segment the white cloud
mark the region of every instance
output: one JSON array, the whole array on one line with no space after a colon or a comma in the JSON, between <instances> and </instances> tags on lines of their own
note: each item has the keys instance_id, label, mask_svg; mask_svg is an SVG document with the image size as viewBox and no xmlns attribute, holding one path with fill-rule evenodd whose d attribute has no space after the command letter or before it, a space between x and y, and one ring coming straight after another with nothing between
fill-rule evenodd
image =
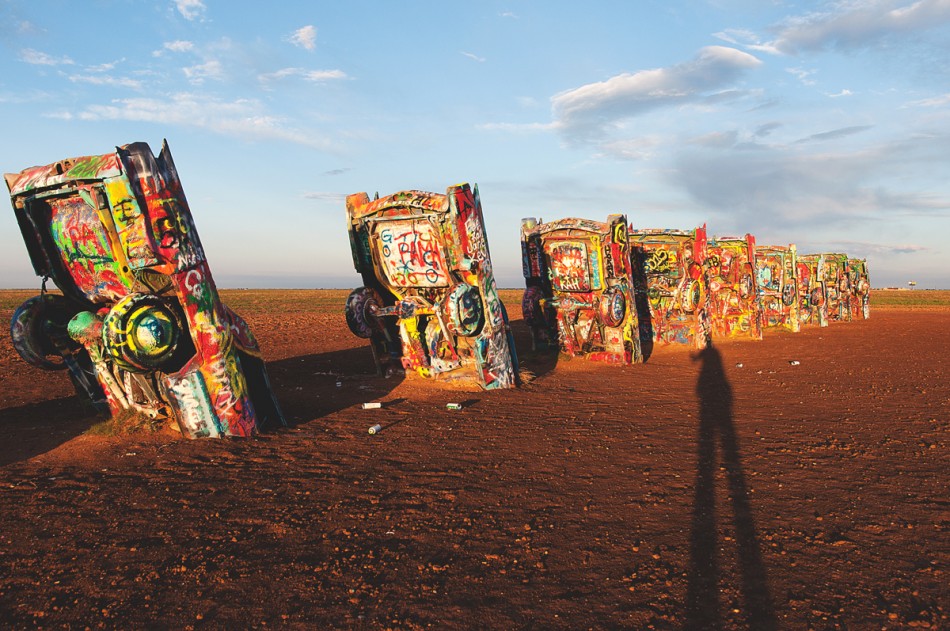
<instances>
[{"instance_id":1,"label":"white cloud","mask_svg":"<svg viewBox=\"0 0 950 631\"><path fill-rule=\"evenodd\" d=\"M290 67L278 70L274 72L262 74L257 77L260 81L265 83L279 80L291 77L299 77L307 81L316 82L323 82L333 80L339 80L348 78L345 72L339 69L325 70L308 70L301 68Z\"/></svg>"},{"instance_id":2,"label":"white cloud","mask_svg":"<svg viewBox=\"0 0 950 631\"><path fill-rule=\"evenodd\" d=\"M328 140L289 126L282 119L267 114L259 101L250 99L224 101L201 94L191 93L179 93L165 100L154 98L115 99L108 105L90 105L78 113L64 112L51 115L57 118L86 121L125 120L204 129L220 134L251 140L273 140L289 142L324 150L332 148Z\"/></svg>"},{"instance_id":3,"label":"white cloud","mask_svg":"<svg viewBox=\"0 0 950 631\"><path fill-rule=\"evenodd\" d=\"M815 81L809 78L814 74L816 74L817 70L810 70L802 68L787 68L785 71L797 77L802 84L808 86L814 85Z\"/></svg>"},{"instance_id":4,"label":"white cloud","mask_svg":"<svg viewBox=\"0 0 950 631\"><path fill-rule=\"evenodd\" d=\"M776 28L777 38L768 45L778 52L791 55L801 52L831 49L853 49L867 47L893 35L911 35L950 21L950 3L946 0L919 0L909 3L905 0L852 0L852 1L832 3L829 11L811 13L791 18Z\"/></svg>"},{"instance_id":5,"label":"white cloud","mask_svg":"<svg viewBox=\"0 0 950 631\"><path fill-rule=\"evenodd\" d=\"M206 7L202 0L175 0L175 4L178 11L186 20L193 21L202 17L206 11Z\"/></svg>"},{"instance_id":6,"label":"white cloud","mask_svg":"<svg viewBox=\"0 0 950 631\"><path fill-rule=\"evenodd\" d=\"M833 140L861 133L872 128L870 125L864 125L860 126L851 126L814 134L798 140L795 143L803 143L817 141Z\"/></svg>"},{"instance_id":7,"label":"white cloud","mask_svg":"<svg viewBox=\"0 0 950 631\"><path fill-rule=\"evenodd\" d=\"M219 80L223 79L223 69L220 61L214 60L210 60L204 63L182 69L186 77L192 84L199 85L203 83L206 79Z\"/></svg>"},{"instance_id":8,"label":"white cloud","mask_svg":"<svg viewBox=\"0 0 950 631\"><path fill-rule=\"evenodd\" d=\"M827 94L831 98L837 98L849 96L853 96L852 91L847 89L842 89L839 93L833 94Z\"/></svg>"},{"instance_id":9,"label":"white cloud","mask_svg":"<svg viewBox=\"0 0 950 631\"><path fill-rule=\"evenodd\" d=\"M323 201L343 202L345 200L346 194L342 193L326 192L309 192L302 195L306 199L311 199Z\"/></svg>"},{"instance_id":10,"label":"white cloud","mask_svg":"<svg viewBox=\"0 0 950 631\"><path fill-rule=\"evenodd\" d=\"M947 105L950 105L950 93L948 93L943 95L936 97L914 101L908 103L903 107L939 107Z\"/></svg>"},{"instance_id":11,"label":"white cloud","mask_svg":"<svg viewBox=\"0 0 950 631\"><path fill-rule=\"evenodd\" d=\"M570 140L592 140L599 136L609 127L616 126L620 121L660 107L673 106L704 100L714 95L722 88L738 81L746 70L759 66L761 61L747 53L729 47L711 46L702 49L693 60L669 67L622 74L601 82L589 84L555 95L551 101L556 126Z\"/></svg>"},{"instance_id":12,"label":"white cloud","mask_svg":"<svg viewBox=\"0 0 950 631\"><path fill-rule=\"evenodd\" d=\"M477 129L488 131L500 131L521 133L528 132L546 132L557 128L556 124L552 123L486 123L477 125Z\"/></svg>"},{"instance_id":13,"label":"white cloud","mask_svg":"<svg viewBox=\"0 0 950 631\"><path fill-rule=\"evenodd\" d=\"M75 62L67 56L57 58L42 52L29 48L20 50L19 58L25 62L34 65L45 65L49 66L64 65L71 65Z\"/></svg>"},{"instance_id":14,"label":"white cloud","mask_svg":"<svg viewBox=\"0 0 950 631\"><path fill-rule=\"evenodd\" d=\"M99 74L94 75L69 75L69 81L76 83L84 83L94 85L124 87L136 89L140 89L142 85L140 81L124 77L114 77L109 75Z\"/></svg>"},{"instance_id":15,"label":"white cloud","mask_svg":"<svg viewBox=\"0 0 950 631\"><path fill-rule=\"evenodd\" d=\"M153 52L153 56L160 57L164 52L168 51L176 53L181 53L193 51L196 48L192 42L184 40L176 40L164 43L162 49Z\"/></svg>"},{"instance_id":16,"label":"white cloud","mask_svg":"<svg viewBox=\"0 0 950 631\"><path fill-rule=\"evenodd\" d=\"M514 13L515 12L509 11L504 11L499 14L499 16L505 18L518 19L519 16Z\"/></svg>"},{"instance_id":17,"label":"white cloud","mask_svg":"<svg viewBox=\"0 0 950 631\"><path fill-rule=\"evenodd\" d=\"M309 51L314 51L316 42L317 30L313 25L307 25L295 31L290 37L290 42L297 46L305 49Z\"/></svg>"},{"instance_id":18,"label":"white cloud","mask_svg":"<svg viewBox=\"0 0 950 631\"><path fill-rule=\"evenodd\" d=\"M478 62L485 62L487 58L481 57L480 57L472 53L464 51L461 51L461 54L465 56Z\"/></svg>"}]
</instances>

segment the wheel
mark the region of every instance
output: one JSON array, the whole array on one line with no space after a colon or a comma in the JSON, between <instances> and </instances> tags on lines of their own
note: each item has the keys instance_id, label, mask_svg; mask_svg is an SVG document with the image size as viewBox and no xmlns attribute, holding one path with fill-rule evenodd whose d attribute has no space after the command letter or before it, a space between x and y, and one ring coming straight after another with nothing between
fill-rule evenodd
<instances>
[{"instance_id":1,"label":"wheel","mask_svg":"<svg viewBox=\"0 0 950 631\"><path fill-rule=\"evenodd\" d=\"M382 299L376 290L366 287L359 287L351 292L347 299L345 307L345 314L347 325L351 332L358 337L368 339L375 333L382 330L382 325L376 315L376 310L383 306Z\"/></svg>"},{"instance_id":2,"label":"wheel","mask_svg":"<svg viewBox=\"0 0 950 631\"><path fill-rule=\"evenodd\" d=\"M782 290L782 301L785 306L790 306L795 303L797 290L796 284L792 282L785 284Z\"/></svg>"},{"instance_id":3,"label":"wheel","mask_svg":"<svg viewBox=\"0 0 950 631\"><path fill-rule=\"evenodd\" d=\"M702 304L702 286L700 282L694 280L689 283L683 296L682 305L683 310L687 313L692 313Z\"/></svg>"},{"instance_id":4,"label":"wheel","mask_svg":"<svg viewBox=\"0 0 950 631\"><path fill-rule=\"evenodd\" d=\"M147 372L158 371L169 373L178 371L196 351L184 323L184 318L178 305L149 294L130 294L115 304L106 316L103 325L103 340L106 351L117 365L132 372Z\"/></svg>"},{"instance_id":5,"label":"wheel","mask_svg":"<svg viewBox=\"0 0 950 631\"><path fill-rule=\"evenodd\" d=\"M754 279L751 270L751 266L747 264L743 273L740 279L739 288L739 294L742 299L747 299L752 296L755 288Z\"/></svg>"},{"instance_id":6,"label":"wheel","mask_svg":"<svg viewBox=\"0 0 950 631\"><path fill-rule=\"evenodd\" d=\"M26 300L14 313L11 322L11 336L13 345L18 354L30 365L47 370L60 370L68 368L56 343L74 345L66 333L67 324L77 310L61 295L43 294Z\"/></svg>"},{"instance_id":7,"label":"wheel","mask_svg":"<svg viewBox=\"0 0 950 631\"><path fill-rule=\"evenodd\" d=\"M617 327L622 324L626 315L626 298L621 290L614 288L604 293L601 297L599 304L599 312L603 323L610 327Z\"/></svg>"},{"instance_id":8,"label":"wheel","mask_svg":"<svg viewBox=\"0 0 950 631\"><path fill-rule=\"evenodd\" d=\"M457 335L465 337L477 336L485 323L485 314L480 293L477 287L463 283L455 286L447 295L443 304L444 311L448 314L447 323L450 330Z\"/></svg>"}]
</instances>

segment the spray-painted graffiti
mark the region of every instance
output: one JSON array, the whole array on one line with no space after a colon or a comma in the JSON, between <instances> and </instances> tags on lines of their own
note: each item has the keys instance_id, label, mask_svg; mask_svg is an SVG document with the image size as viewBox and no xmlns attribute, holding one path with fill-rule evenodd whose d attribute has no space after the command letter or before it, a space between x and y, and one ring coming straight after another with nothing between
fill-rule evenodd
<instances>
[{"instance_id":1,"label":"spray-painted graffiti","mask_svg":"<svg viewBox=\"0 0 950 631\"><path fill-rule=\"evenodd\" d=\"M871 288L866 259L848 258L848 272L852 294L850 303L851 307L853 320L862 319L868 319L870 316L870 300Z\"/></svg>"},{"instance_id":2,"label":"spray-painted graffiti","mask_svg":"<svg viewBox=\"0 0 950 631\"><path fill-rule=\"evenodd\" d=\"M686 344L698 349L705 348L711 337L709 289L704 265L707 251L706 228L703 226L691 231L663 230L642 230L630 228L629 237L638 297L642 313L648 312L654 342L665 344Z\"/></svg>"},{"instance_id":3,"label":"spray-painted graffiti","mask_svg":"<svg viewBox=\"0 0 950 631\"><path fill-rule=\"evenodd\" d=\"M705 264L710 294L711 320L714 338L750 338L756 340L762 340L762 312L757 280L755 238L748 233L744 238L717 238L708 242Z\"/></svg>"},{"instance_id":4,"label":"spray-painted graffiti","mask_svg":"<svg viewBox=\"0 0 950 631\"><path fill-rule=\"evenodd\" d=\"M43 294L19 310L20 325L14 331L15 345L28 362L44 368L68 367L81 394L112 415L127 409L175 421L185 436L251 435L264 425L285 423L270 388L257 343L241 319L221 304L168 148L155 157L145 143L137 143L118 148L116 153L64 161L4 176L37 274L51 278L64 295L55 299ZM233 329L247 333L233 337ZM95 384L85 377L95 374Z\"/></svg>"},{"instance_id":5,"label":"spray-painted graffiti","mask_svg":"<svg viewBox=\"0 0 950 631\"><path fill-rule=\"evenodd\" d=\"M525 266L526 290L523 297L522 312L531 330L533 349L556 347L568 355L582 354L591 359L627 364L644 360L627 239L626 217L612 214L605 223L573 218L546 223L532 218L522 219L521 239L523 256L533 259L536 264Z\"/></svg>"},{"instance_id":6,"label":"spray-painted graffiti","mask_svg":"<svg viewBox=\"0 0 950 631\"><path fill-rule=\"evenodd\" d=\"M799 291L799 319L802 326L828 326L827 309L827 292L825 284L825 267L824 256L820 254L810 254L808 255L798 255L797 260L796 272Z\"/></svg>"},{"instance_id":7,"label":"spray-painted graffiti","mask_svg":"<svg viewBox=\"0 0 950 631\"><path fill-rule=\"evenodd\" d=\"M350 241L355 266L365 285L351 292L345 308L346 322L355 335L369 339L379 373L400 369L431 378L474 380L487 389L513 387L518 383L517 361L506 315L495 284L477 189L465 184L449 187L445 195L407 190L381 199L371 200L364 192L348 196L346 202Z\"/></svg>"}]
</instances>

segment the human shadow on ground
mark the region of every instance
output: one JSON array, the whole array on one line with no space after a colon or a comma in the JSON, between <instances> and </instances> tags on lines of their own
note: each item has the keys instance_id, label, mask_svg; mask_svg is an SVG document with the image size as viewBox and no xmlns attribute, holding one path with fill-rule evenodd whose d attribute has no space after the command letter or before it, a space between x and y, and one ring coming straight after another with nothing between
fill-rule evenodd
<instances>
[{"instance_id":1,"label":"human shadow on ground","mask_svg":"<svg viewBox=\"0 0 950 631\"><path fill-rule=\"evenodd\" d=\"M719 584L721 579L718 558L718 532L715 485L717 467L717 443L721 454L721 465L724 470L734 526L740 576L740 588L744 604L743 610L748 628L759 630L777 629L777 623L769 590L766 569L762 559L733 419L733 395L719 351L711 345L695 355L693 361L701 361L701 366L696 391L699 401L698 457L694 504L691 527L690 556L686 603L687 629L720 629L724 625L720 615Z\"/></svg>"}]
</instances>

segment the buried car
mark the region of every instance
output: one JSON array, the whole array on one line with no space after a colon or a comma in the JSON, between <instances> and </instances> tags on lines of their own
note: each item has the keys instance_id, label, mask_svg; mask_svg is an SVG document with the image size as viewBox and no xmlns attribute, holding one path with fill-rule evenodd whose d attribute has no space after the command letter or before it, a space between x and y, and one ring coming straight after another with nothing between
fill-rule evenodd
<instances>
[{"instance_id":1,"label":"buried car","mask_svg":"<svg viewBox=\"0 0 950 631\"><path fill-rule=\"evenodd\" d=\"M825 264L823 270L827 295L826 300L826 311L829 321L850 321L852 316L851 303L852 292L851 281L848 271L848 255L839 253L826 253L823 255Z\"/></svg>"},{"instance_id":2,"label":"buried car","mask_svg":"<svg viewBox=\"0 0 950 631\"><path fill-rule=\"evenodd\" d=\"M757 279L764 328L783 328L796 333L800 330L798 278L796 274L797 266L797 250L794 244L786 246L756 246Z\"/></svg>"},{"instance_id":3,"label":"buried car","mask_svg":"<svg viewBox=\"0 0 950 631\"><path fill-rule=\"evenodd\" d=\"M796 265L796 277L799 290L799 322L803 325L824 327L828 325L827 308L827 293L825 279L825 265L824 256L820 254L798 255Z\"/></svg>"},{"instance_id":4,"label":"buried car","mask_svg":"<svg viewBox=\"0 0 950 631\"><path fill-rule=\"evenodd\" d=\"M848 261L848 272L852 294L850 300L852 315L852 319L868 319L870 316L870 286L868 268L866 259L849 258Z\"/></svg>"},{"instance_id":5,"label":"buried car","mask_svg":"<svg viewBox=\"0 0 950 631\"><path fill-rule=\"evenodd\" d=\"M107 154L68 159L5 176L15 214L36 274L44 278L41 294L26 301L14 314L11 329L14 347L29 364L46 369L67 369L79 393L99 410L116 415L128 410L154 419L171 418L186 437L251 435L264 426L286 424L271 389L258 344L246 323L220 301L168 145L155 157L146 143L132 143ZM51 278L62 294L46 293L46 281Z\"/></svg>"},{"instance_id":6,"label":"buried car","mask_svg":"<svg viewBox=\"0 0 950 631\"><path fill-rule=\"evenodd\" d=\"M369 340L377 370L381 374L395 369L415 372L427 378L476 380L484 389L515 387L519 381L517 359L505 309L497 293L477 187L462 184L449 187L444 195L420 191L402 191L381 199L371 200L365 192L346 197L348 228L355 268L365 285L352 291L344 308L348 326L355 335Z\"/></svg>"},{"instance_id":7,"label":"buried car","mask_svg":"<svg viewBox=\"0 0 950 631\"><path fill-rule=\"evenodd\" d=\"M704 349L710 341L711 327L709 316L709 293L704 267L706 252L706 225L689 231L630 228L628 235L638 296L646 296L653 341L665 344L685 344L697 349Z\"/></svg>"},{"instance_id":8,"label":"buried car","mask_svg":"<svg viewBox=\"0 0 950 631\"><path fill-rule=\"evenodd\" d=\"M643 362L625 215L609 215L606 223L572 217L542 224L534 218L522 219L521 241L526 288L522 303L523 314L532 334L532 346L558 346L567 355L583 354L589 359L625 364Z\"/></svg>"},{"instance_id":9,"label":"buried car","mask_svg":"<svg viewBox=\"0 0 950 631\"><path fill-rule=\"evenodd\" d=\"M756 250L754 237L749 233L742 237L717 237L707 243L705 266L710 295L710 316L714 338L750 338L754 340L762 340L762 313L756 279Z\"/></svg>"}]
</instances>

